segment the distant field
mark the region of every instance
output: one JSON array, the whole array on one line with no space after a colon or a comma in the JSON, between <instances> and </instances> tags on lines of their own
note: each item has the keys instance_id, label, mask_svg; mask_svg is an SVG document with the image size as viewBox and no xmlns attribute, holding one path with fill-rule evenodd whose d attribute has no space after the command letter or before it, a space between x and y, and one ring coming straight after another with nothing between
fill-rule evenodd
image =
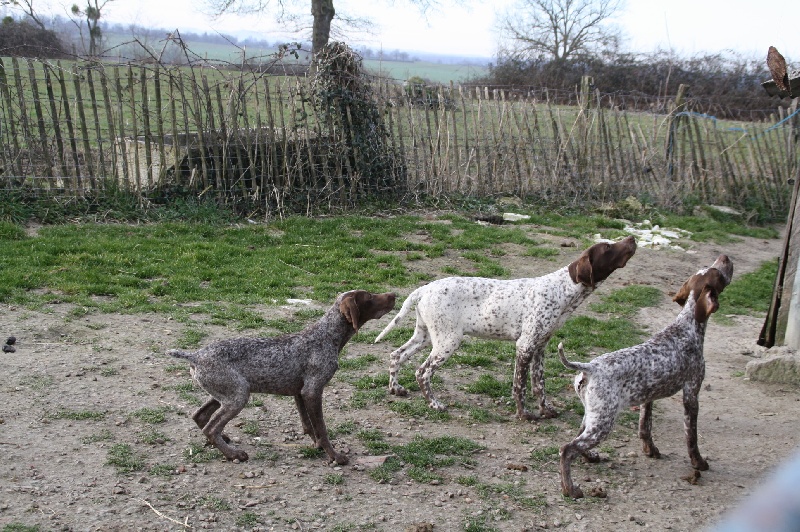
<instances>
[{"instance_id":1,"label":"distant field","mask_svg":"<svg viewBox=\"0 0 800 532\"><path fill-rule=\"evenodd\" d=\"M486 74L488 70L487 66L463 65L443 64L423 61L409 62L365 60L364 65L369 70L400 81L404 81L413 76L418 76L436 83L446 84L452 81L457 82Z\"/></svg>"},{"instance_id":2,"label":"distant field","mask_svg":"<svg viewBox=\"0 0 800 532\"><path fill-rule=\"evenodd\" d=\"M451 81L457 82L486 74L488 70L487 66L445 64L428 61L416 61L412 62L365 60L363 65L371 72L397 80L401 82L413 76L418 76L436 83L447 84ZM243 59L261 58L266 61L277 51L274 47L268 49L245 46L240 47L232 44L216 44L187 40L188 54L191 59L203 59L241 64ZM130 58L141 58L143 54L134 50L135 44L124 44L132 41L131 36L119 34L108 34L105 39L105 46L111 56L120 56ZM164 40L157 40L148 44L157 56L164 45ZM305 61L307 54L300 54L300 60Z\"/></svg>"}]
</instances>

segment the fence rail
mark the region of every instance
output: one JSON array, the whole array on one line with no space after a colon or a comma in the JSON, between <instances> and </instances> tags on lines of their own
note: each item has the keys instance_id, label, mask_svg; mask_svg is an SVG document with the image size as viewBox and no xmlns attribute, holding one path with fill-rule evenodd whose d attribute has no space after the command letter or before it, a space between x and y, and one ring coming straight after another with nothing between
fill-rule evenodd
<instances>
[{"instance_id":1,"label":"fence rail","mask_svg":"<svg viewBox=\"0 0 800 532\"><path fill-rule=\"evenodd\" d=\"M471 86L444 86L415 90L382 80L374 80L373 102L383 119L385 144L394 154L381 177L365 176L357 161L359 146L351 128L333 125L314 111L306 78L276 77L260 72L194 67L55 62L11 59L0 60L0 189L29 189L44 194L82 194L102 191L111 184L144 194L165 194L177 191L219 195L220 201L242 201L270 211L327 203L347 206L373 194L426 194L457 193L480 196L506 194L533 197L615 200L630 195L645 196L661 206L672 207L690 199L747 208L760 204L776 215L787 211L791 180L798 176L798 128L797 99L787 112L779 108L770 120L756 123L731 122L692 112L691 101L685 101L681 92L663 103L664 112L631 112L615 106L613 98L586 84L576 90L576 106L563 106L526 94Z\"/></svg>"}]
</instances>

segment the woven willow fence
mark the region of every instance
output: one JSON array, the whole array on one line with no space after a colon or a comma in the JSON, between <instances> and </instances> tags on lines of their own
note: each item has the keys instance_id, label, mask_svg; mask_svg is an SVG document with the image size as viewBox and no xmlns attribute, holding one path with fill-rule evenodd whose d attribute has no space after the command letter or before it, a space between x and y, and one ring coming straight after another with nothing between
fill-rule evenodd
<instances>
[{"instance_id":1,"label":"woven willow fence","mask_svg":"<svg viewBox=\"0 0 800 532\"><path fill-rule=\"evenodd\" d=\"M346 207L373 195L409 196L457 193L478 196L514 194L519 197L611 201L633 195L672 208L689 199L746 208L756 202L778 215L787 211L790 192L789 181L798 175L797 106L760 123L725 122L692 112L681 91L664 105L668 112L654 113L621 111L614 97L590 88L589 80L576 89L576 106L557 106L540 97L479 87L407 87L384 80L373 80L373 102L385 122L378 134L386 137L381 145L393 152L382 176L365 175L358 162L360 146L347 123L337 126L314 113L306 78L272 76L256 72L198 66L112 65L7 59L0 61L0 190L24 189L42 194L83 195L116 186L150 197L175 193L214 195L222 202L245 202L268 211L304 208L322 202Z\"/></svg>"}]
</instances>

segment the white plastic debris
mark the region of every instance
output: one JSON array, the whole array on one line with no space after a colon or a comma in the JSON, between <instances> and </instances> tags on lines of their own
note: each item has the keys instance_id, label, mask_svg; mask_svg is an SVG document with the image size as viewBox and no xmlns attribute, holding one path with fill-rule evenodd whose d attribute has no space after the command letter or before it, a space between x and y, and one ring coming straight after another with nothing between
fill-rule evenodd
<instances>
[{"instance_id":1,"label":"white plastic debris","mask_svg":"<svg viewBox=\"0 0 800 532\"><path fill-rule=\"evenodd\" d=\"M513 213L507 212L509 213L503 213L503 219L506 221L515 221L526 220L530 219L530 216L521 214Z\"/></svg>"},{"instance_id":2,"label":"white plastic debris","mask_svg":"<svg viewBox=\"0 0 800 532\"><path fill-rule=\"evenodd\" d=\"M287 298L287 301L286 299L287 304L296 304L309 305L313 304L313 300L309 299L297 299Z\"/></svg>"}]
</instances>

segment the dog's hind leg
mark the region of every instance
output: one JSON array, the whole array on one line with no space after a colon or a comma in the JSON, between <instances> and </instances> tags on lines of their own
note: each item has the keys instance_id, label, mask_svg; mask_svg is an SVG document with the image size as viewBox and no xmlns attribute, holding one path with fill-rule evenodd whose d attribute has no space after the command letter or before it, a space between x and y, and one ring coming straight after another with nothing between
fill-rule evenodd
<instances>
[{"instance_id":1,"label":"dog's hind leg","mask_svg":"<svg viewBox=\"0 0 800 532\"><path fill-rule=\"evenodd\" d=\"M202 430L210 442L220 450L227 459L232 461L237 459L242 462L247 460L248 456L246 452L230 446L223 436L222 431L227 423L239 414L246 404L249 397L249 393L245 393L233 397L230 402L221 403L220 407L213 415L209 421Z\"/></svg>"},{"instance_id":2,"label":"dog's hind leg","mask_svg":"<svg viewBox=\"0 0 800 532\"><path fill-rule=\"evenodd\" d=\"M639 436L642 442L643 453L647 456L653 458L660 458L661 456L659 451L652 439L652 408L653 404L652 401L640 406L639 427Z\"/></svg>"},{"instance_id":3,"label":"dog's hind leg","mask_svg":"<svg viewBox=\"0 0 800 532\"><path fill-rule=\"evenodd\" d=\"M596 418L571 442L561 447L560 452L560 471L562 491L563 495L577 499L584 496L582 490L572 482L571 473L571 463L578 454L585 456L591 455L590 450L596 446L608 436L614 426L614 415L604 415Z\"/></svg>"},{"instance_id":4,"label":"dog's hind leg","mask_svg":"<svg viewBox=\"0 0 800 532\"><path fill-rule=\"evenodd\" d=\"M390 394L400 396L408 396L407 390L399 383L397 375L401 365L405 363L411 356L430 344L430 337L428 332L424 325L418 324L411 338L399 348L391 353L390 358L389 381L388 390Z\"/></svg>"},{"instance_id":5,"label":"dog's hind leg","mask_svg":"<svg viewBox=\"0 0 800 532\"><path fill-rule=\"evenodd\" d=\"M216 398L211 397L196 411L192 418L200 429L203 429L207 424L214 412L217 411L220 406L220 402L215 399Z\"/></svg>"},{"instance_id":6,"label":"dog's hind leg","mask_svg":"<svg viewBox=\"0 0 800 532\"><path fill-rule=\"evenodd\" d=\"M436 398L432 390L431 381L434 372L449 359L458 348L461 341L461 335L443 338L435 340L433 349L426 360L419 367L416 371L416 379L424 396L428 402L429 407L439 411L446 411L446 406Z\"/></svg>"},{"instance_id":7,"label":"dog's hind leg","mask_svg":"<svg viewBox=\"0 0 800 532\"><path fill-rule=\"evenodd\" d=\"M207 400L195 413L192 418L201 430L207 425L213 413L219 409L220 405L219 401L218 401L212 397ZM221 436L226 443L230 443L230 439L226 434L222 433ZM210 440L206 444L211 445Z\"/></svg>"}]
</instances>

